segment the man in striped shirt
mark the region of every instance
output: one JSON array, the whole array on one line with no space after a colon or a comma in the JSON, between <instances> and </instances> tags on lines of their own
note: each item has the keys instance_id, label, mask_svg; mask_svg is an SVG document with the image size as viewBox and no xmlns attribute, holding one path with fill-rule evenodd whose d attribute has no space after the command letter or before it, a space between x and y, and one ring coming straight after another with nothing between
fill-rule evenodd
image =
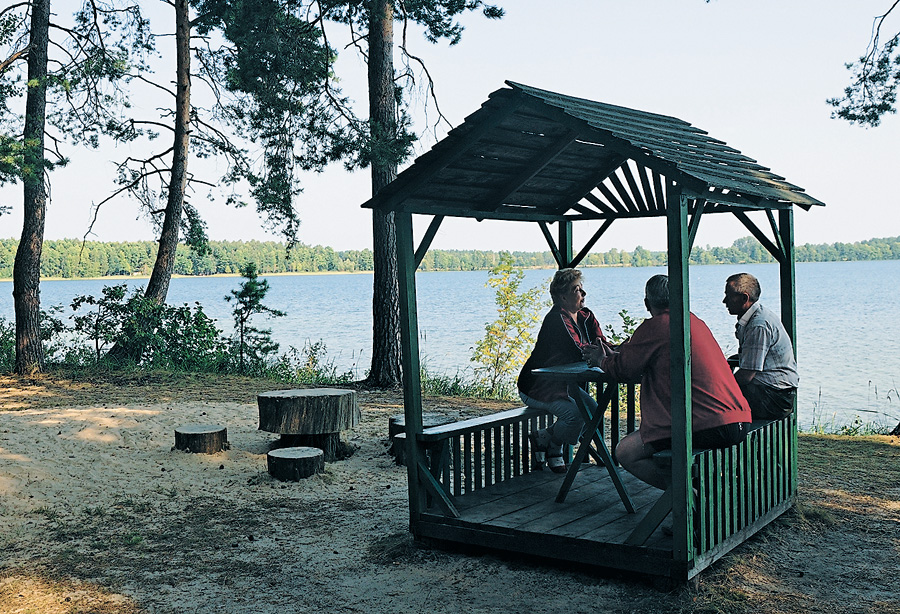
<instances>
[{"instance_id":1,"label":"man in striped shirt","mask_svg":"<svg viewBox=\"0 0 900 614\"><path fill-rule=\"evenodd\" d=\"M799 378L791 341L780 319L776 313L766 308L758 302L761 292L759 281L752 274L740 273L731 276L726 280L724 302L730 314L737 316L736 333L739 344L739 354L731 359L737 367L735 378L749 404L754 419L780 419L790 414L793 410Z\"/></svg>"}]
</instances>

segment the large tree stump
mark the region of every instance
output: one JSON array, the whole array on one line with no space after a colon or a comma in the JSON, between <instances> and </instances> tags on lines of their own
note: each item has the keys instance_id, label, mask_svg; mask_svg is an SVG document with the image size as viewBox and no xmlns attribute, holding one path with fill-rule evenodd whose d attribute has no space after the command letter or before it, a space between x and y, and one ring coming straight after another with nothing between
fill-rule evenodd
<instances>
[{"instance_id":1,"label":"large tree stump","mask_svg":"<svg viewBox=\"0 0 900 614\"><path fill-rule=\"evenodd\" d=\"M175 428L175 449L186 451L194 453L203 453L210 454L219 452L225 449L227 445L227 427L216 425L186 425Z\"/></svg>"},{"instance_id":2,"label":"large tree stump","mask_svg":"<svg viewBox=\"0 0 900 614\"><path fill-rule=\"evenodd\" d=\"M391 444L387 453L393 456L397 465L404 464L405 442L400 442L395 439L396 435L405 431L405 414L397 414L389 418L388 430L389 438ZM422 414L422 422L423 428L427 428L444 425L457 421L458 417L444 415L437 413L427 412Z\"/></svg>"},{"instance_id":3,"label":"large tree stump","mask_svg":"<svg viewBox=\"0 0 900 614\"><path fill-rule=\"evenodd\" d=\"M357 425L361 417L356 392L352 390L327 388L318 389L284 390L262 393L257 396L260 420L259 430L281 434L281 446L310 446L322 449L324 453L324 460L330 462L352 455L352 447L342 443L340 439L340 432Z\"/></svg>"},{"instance_id":4,"label":"large tree stump","mask_svg":"<svg viewBox=\"0 0 900 614\"><path fill-rule=\"evenodd\" d=\"M267 453L267 463L268 473L273 477L282 481L297 481L311 476L324 470L324 453L321 449L314 447L292 447L273 450Z\"/></svg>"}]
</instances>

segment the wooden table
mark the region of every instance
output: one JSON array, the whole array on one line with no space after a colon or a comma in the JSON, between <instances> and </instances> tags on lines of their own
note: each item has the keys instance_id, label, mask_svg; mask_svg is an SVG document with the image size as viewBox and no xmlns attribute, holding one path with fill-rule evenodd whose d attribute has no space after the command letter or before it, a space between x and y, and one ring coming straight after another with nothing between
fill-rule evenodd
<instances>
[{"instance_id":1,"label":"wooden table","mask_svg":"<svg viewBox=\"0 0 900 614\"><path fill-rule=\"evenodd\" d=\"M353 450L339 440L341 431L353 428L359 423L361 416L356 391L348 389L319 388L280 390L261 393L257 397L259 412L259 429L281 435L281 447L315 447L323 450L326 463L351 455Z\"/></svg>"},{"instance_id":2,"label":"wooden table","mask_svg":"<svg viewBox=\"0 0 900 614\"><path fill-rule=\"evenodd\" d=\"M594 457L598 464L605 466L616 489L628 513L635 513L635 508L625 488L599 427L601 426L606 409L612 402L618 402L618 383L612 380L598 367L589 367L585 361L535 369L533 373L546 377L569 383L581 384L592 381L597 383L597 400L598 406L595 416L579 394L572 395L585 423L585 428L580 439L578 449L568 469L564 480L556 499L560 503L564 501L582 463L586 461L588 453Z\"/></svg>"}]
</instances>

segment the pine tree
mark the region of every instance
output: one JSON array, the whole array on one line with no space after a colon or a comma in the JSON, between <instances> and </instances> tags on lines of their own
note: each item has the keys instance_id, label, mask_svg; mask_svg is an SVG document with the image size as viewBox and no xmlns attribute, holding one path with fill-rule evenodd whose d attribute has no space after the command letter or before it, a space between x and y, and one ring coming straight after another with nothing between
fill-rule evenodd
<instances>
[{"instance_id":1,"label":"pine tree","mask_svg":"<svg viewBox=\"0 0 900 614\"><path fill-rule=\"evenodd\" d=\"M268 280L259 280L255 263L250 262L242 268L241 275L246 279L237 290L232 290L230 294L225 296L225 301L234 302L234 308L232 312L235 324L235 343L237 347L239 359L238 367L240 372L245 372L249 366L261 364L269 354L277 352L279 345L271 339L271 329L262 329L252 326L250 322L253 315L266 314L273 317L283 317L286 313L266 306L262 302L269 290Z\"/></svg>"}]
</instances>

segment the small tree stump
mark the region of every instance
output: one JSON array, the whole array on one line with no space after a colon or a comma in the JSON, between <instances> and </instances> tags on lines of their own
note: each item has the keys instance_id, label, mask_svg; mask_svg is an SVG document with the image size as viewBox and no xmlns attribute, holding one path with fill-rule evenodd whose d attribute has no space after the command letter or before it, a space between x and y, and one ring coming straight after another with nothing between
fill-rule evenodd
<instances>
[{"instance_id":1,"label":"small tree stump","mask_svg":"<svg viewBox=\"0 0 900 614\"><path fill-rule=\"evenodd\" d=\"M340 441L340 432L357 425L361 417L356 392L352 390L328 388L313 389L283 390L263 393L257 396L260 420L259 430L281 434L283 446L311 446L324 450L326 461L331 462L352 455L352 446L347 446Z\"/></svg>"},{"instance_id":2,"label":"small tree stump","mask_svg":"<svg viewBox=\"0 0 900 614\"><path fill-rule=\"evenodd\" d=\"M401 465L404 463L404 444L395 439L396 435L405 431L405 414L397 414L389 418L388 431L391 444L387 452L394 457L396 464ZM428 412L422 414L422 418L423 428L445 425L457 421L458 417L444 415L442 414Z\"/></svg>"},{"instance_id":3,"label":"small tree stump","mask_svg":"<svg viewBox=\"0 0 900 614\"><path fill-rule=\"evenodd\" d=\"M194 453L201 453L212 454L224 450L227 444L227 427L216 425L185 425L175 429L175 449L186 451Z\"/></svg>"},{"instance_id":4,"label":"small tree stump","mask_svg":"<svg viewBox=\"0 0 900 614\"><path fill-rule=\"evenodd\" d=\"M270 451L267 455L267 464L268 472L272 477L281 481L297 481L311 476L324 470L324 453L321 449L313 447L293 447L289 448L282 448Z\"/></svg>"}]
</instances>

